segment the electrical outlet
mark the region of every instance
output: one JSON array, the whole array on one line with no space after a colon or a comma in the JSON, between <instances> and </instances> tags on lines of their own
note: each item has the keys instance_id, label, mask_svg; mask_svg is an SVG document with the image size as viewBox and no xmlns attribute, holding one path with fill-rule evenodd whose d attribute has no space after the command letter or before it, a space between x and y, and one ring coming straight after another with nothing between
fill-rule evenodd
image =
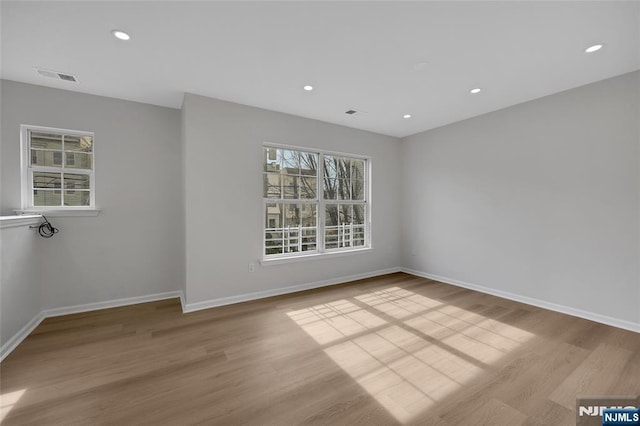
<instances>
[{"instance_id":1,"label":"electrical outlet","mask_svg":"<svg viewBox=\"0 0 640 426\"><path fill-rule=\"evenodd\" d=\"M255 264L253 263L249 263L248 266L248 272L252 273L255 272Z\"/></svg>"}]
</instances>

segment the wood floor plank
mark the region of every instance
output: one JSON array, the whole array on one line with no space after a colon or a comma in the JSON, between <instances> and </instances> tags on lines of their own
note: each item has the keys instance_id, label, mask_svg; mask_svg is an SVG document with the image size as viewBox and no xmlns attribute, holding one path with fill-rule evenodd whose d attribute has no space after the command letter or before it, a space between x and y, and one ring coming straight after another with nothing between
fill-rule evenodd
<instances>
[{"instance_id":1,"label":"wood floor plank","mask_svg":"<svg viewBox=\"0 0 640 426\"><path fill-rule=\"evenodd\" d=\"M610 389L615 386L623 376L623 371L633 354L629 350L601 343L551 394L549 398L553 401L568 409L574 409L577 396L609 395Z\"/></svg>"},{"instance_id":2,"label":"wood floor plank","mask_svg":"<svg viewBox=\"0 0 640 426\"><path fill-rule=\"evenodd\" d=\"M484 404L481 409L476 412L473 424L482 425L510 425L514 426L521 425L526 421L527 416L510 406L496 399L491 399Z\"/></svg>"},{"instance_id":3,"label":"wood floor plank","mask_svg":"<svg viewBox=\"0 0 640 426\"><path fill-rule=\"evenodd\" d=\"M414 424L440 426L475 425L553 425L574 424L575 396L585 393L608 395L640 395L640 335L615 328L402 273L398 273L330 287L184 314L178 299L154 302L46 319L0 366L0 421L4 425L74 425L118 424L181 425L199 424L250 425L381 425Z\"/></svg>"},{"instance_id":4,"label":"wood floor plank","mask_svg":"<svg viewBox=\"0 0 640 426\"><path fill-rule=\"evenodd\" d=\"M576 415L574 411L561 406L558 404L548 399L544 399L540 400L536 400L532 405L534 406L532 409L535 415L529 415L524 424L526 426L538 426L561 425L575 425L576 421Z\"/></svg>"}]
</instances>

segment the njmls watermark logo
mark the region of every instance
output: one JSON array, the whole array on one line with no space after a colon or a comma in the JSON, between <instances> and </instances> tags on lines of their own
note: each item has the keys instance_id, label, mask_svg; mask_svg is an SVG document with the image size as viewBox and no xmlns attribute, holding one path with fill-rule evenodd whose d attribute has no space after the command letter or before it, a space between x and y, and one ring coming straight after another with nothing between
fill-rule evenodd
<instances>
[{"instance_id":1,"label":"njmls watermark logo","mask_svg":"<svg viewBox=\"0 0 640 426\"><path fill-rule=\"evenodd\" d=\"M624 396L622 397L594 397L577 399L576 406L576 426L617 426L621 425L628 426L640 426L640 396Z\"/></svg>"}]
</instances>

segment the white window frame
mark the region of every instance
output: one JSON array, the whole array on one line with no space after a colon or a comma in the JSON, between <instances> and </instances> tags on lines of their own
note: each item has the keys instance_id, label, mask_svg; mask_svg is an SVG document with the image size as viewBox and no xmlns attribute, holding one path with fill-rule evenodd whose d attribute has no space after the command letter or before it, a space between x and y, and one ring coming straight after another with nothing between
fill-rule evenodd
<instances>
[{"instance_id":1,"label":"white window frame","mask_svg":"<svg viewBox=\"0 0 640 426\"><path fill-rule=\"evenodd\" d=\"M372 248L371 218L372 210L371 192L372 162L371 157L362 155L283 144L263 142L262 151L266 148L274 148L313 153L318 155L318 161L316 199L276 199L263 197L262 220L262 262L266 263L273 261L301 259L320 256L361 252ZM265 244L267 204L316 204L316 246L315 250L266 255L266 242ZM359 200L324 200L324 156L338 156L364 160L365 164L365 176L364 203ZM365 240L362 246L325 249L325 226L326 204L365 204Z\"/></svg>"},{"instance_id":2,"label":"white window frame","mask_svg":"<svg viewBox=\"0 0 640 426\"><path fill-rule=\"evenodd\" d=\"M74 211L95 210L95 137L93 132L64 129L30 125L20 125L21 156L21 209L28 212L39 211L45 212L52 211ZM44 132L63 135L74 136L91 136L93 141L93 145L91 153L92 164L91 169L65 168L65 155L68 151L64 151L64 143L63 141L62 154L63 160L61 166L31 166L30 131L39 132ZM61 195L62 205L58 206L36 206L33 202L33 172L70 173L88 175L90 180L90 204L87 206L64 206L64 183L60 187Z\"/></svg>"}]
</instances>

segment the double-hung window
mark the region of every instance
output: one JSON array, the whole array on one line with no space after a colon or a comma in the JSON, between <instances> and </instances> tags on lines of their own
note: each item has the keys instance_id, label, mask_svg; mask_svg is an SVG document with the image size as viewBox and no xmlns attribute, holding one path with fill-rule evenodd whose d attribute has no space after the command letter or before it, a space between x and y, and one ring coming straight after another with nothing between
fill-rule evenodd
<instances>
[{"instance_id":1,"label":"double-hung window","mask_svg":"<svg viewBox=\"0 0 640 426\"><path fill-rule=\"evenodd\" d=\"M264 259L346 251L369 247L370 210L369 195L369 160L365 157L278 146L264 146L263 166L264 234Z\"/></svg>"},{"instance_id":2,"label":"double-hung window","mask_svg":"<svg viewBox=\"0 0 640 426\"><path fill-rule=\"evenodd\" d=\"M65 130L31 126L21 126L22 150L22 199L23 209L53 210L62 209L74 210L95 208L94 155L94 134L89 132Z\"/></svg>"}]
</instances>

